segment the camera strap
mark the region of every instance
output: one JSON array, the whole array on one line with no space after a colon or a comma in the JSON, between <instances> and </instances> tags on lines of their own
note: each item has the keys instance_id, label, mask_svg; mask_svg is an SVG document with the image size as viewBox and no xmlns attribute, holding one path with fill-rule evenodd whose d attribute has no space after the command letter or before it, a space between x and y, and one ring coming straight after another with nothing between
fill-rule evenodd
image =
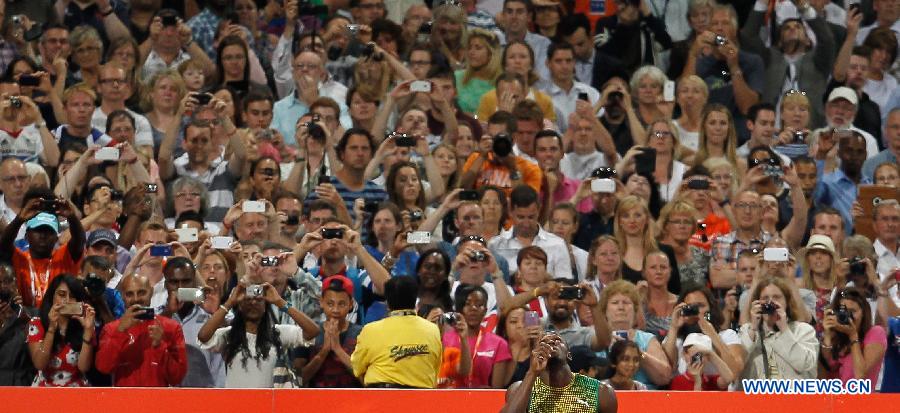
<instances>
[{"instance_id":1,"label":"camera strap","mask_svg":"<svg viewBox=\"0 0 900 413\"><path fill-rule=\"evenodd\" d=\"M765 333L764 328L764 322L762 318L760 318L758 330L759 338L760 345L762 353L764 371L766 379L769 379L771 375L767 351L764 342L764 337Z\"/></svg>"}]
</instances>

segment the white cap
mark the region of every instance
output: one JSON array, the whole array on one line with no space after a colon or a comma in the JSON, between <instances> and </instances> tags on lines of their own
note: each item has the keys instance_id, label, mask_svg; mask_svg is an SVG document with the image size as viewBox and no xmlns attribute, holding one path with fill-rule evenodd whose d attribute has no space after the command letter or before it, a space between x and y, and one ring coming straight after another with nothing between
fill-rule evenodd
<instances>
[{"instance_id":1,"label":"white cap","mask_svg":"<svg viewBox=\"0 0 900 413\"><path fill-rule=\"evenodd\" d=\"M704 352L712 350L712 346L711 339L707 335L700 333L690 333L685 339L682 347L686 349L691 346L697 346L697 349Z\"/></svg>"},{"instance_id":2,"label":"white cap","mask_svg":"<svg viewBox=\"0 0 900 413\"><path fill-rule=\"evenodd\" d=\"M853 89L847 87L838 87L832 90L828 97L827 102L831 102L837 99L843 99L847 100L855 106L859 105L858 104L858 97L856 93Z\"/></svg>"}]
</instances>

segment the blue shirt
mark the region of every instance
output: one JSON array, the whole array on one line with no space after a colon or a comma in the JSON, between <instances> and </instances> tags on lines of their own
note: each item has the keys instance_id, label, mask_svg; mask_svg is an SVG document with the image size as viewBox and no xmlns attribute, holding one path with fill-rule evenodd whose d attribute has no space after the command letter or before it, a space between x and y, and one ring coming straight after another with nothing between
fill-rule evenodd
<instances>
[{"instance_id":1,"label":"blue shirt","mask_svg":"<svg viewBox=\"0 0 900 413\"><path fill-rule=\"evenodd\" d=\"M414 250L404 250L396 259L395 265L393 267L390 271L391 276L416 276L416 267L419 256L418 252ZM370 245L364 245L369 254L379 262L384 258L385 254L378 250L377 248Z\"/></svg>"},{"instance_id":2,"label":"blue shirt","mask_svg":"<svg viewBox=\"0 0 900 413\"><path fill-rule=\"evenodd\" d=\"M296 93L291 93L276 102L273 107L273 118L270 127L279 131L284 138L285 143L290 145L297 146L295 135L297 121L304 115L309 112L309 108L306 104L296 97ZM344 102L337 102L340 109L340 123L346 130L352 125L352 121L349 116L349 111Z\"/></svg>"},{"instance_id":3,"label":"blue shirt","mask_svg":"<svg viewBox=\"0 0 900 413\"><path fill-rule=\"evenodd\" d=\"M821 204L830 205L841 213L844 224L845 231L848 236L852 235L853 227L853 221L851 213L853 203L857 200L858 188L857 184L847 177L841 169L837 169L833 172L823 176L824 165L824 161L817 160L818 178L818 182L814 194L814 199ZM860 185L870 183L865 177L861 177Z\"/></svg>"},{"instance_id":4,"label":"blue shirt","mask_svg":"<svg viewBox=\"0 0 900 413\"><path fill-rule=\"evenodd\" d=\"M868 180L874 182L874 173L877 167L884 163L897 163L897 158L890 149L886 149L871 158L867 159L862 166L862 176Z\"/></svg>"},{"instance_id":5,"label":"blue shirt","mask_svg":"<svg viewBox=\"0 0 900 413\"><path fill-rule=\"evenodd\" d=\"M388 199L388 195L383 188L371 181L366 181L362 191L352 191L343 183L335 177L330 177L330 182L344 201L345 206L351 217L355 219L353 204L357 198L362 198L368 201L374 201L380 203ZM304 201L304 209L308 208L311 202L320 198L315 191L311 191ZM363 241L367 240L368 234L367 226L363 226L361 234Z\"/></svg>"},{"instance_id":6,"label":"blue shirt","mask_svg":"<svg viewBox=\"0 0 900 413\"><path fill-rule=\"evenodd\" d=\"M193 33L193 39L201 49L203 49L214 62L216 58L216 50L213 46L216 30L220 22L221 18L214 13L208 8L204 8L201 12L192 18L186 23Z\"/></svg>"}]
</instances>

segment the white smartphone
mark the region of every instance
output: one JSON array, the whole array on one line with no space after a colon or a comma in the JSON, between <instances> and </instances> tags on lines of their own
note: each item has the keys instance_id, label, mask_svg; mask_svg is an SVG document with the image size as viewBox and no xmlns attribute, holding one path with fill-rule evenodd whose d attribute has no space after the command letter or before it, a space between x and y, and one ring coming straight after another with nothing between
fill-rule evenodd
<instances>
[{"instance_id":1,"label":"white smartphone","mask_svg":"<svg viewBox=\"0 0 900 413\"><path fill-rule=\"evenodd\" d=\"M789 253L788 248L764 248L764 261L769 262L784 262L788 261Z\"/></svg>"},{"instance_id":2,"label":"white smartphone","mask_svg":"<svg viewBox=\"0 0 900 413\"><path fill-rule=\"evenodd\" d=\"M419 80L417 81L413 81L410 85L410 92L419 92L430 93L432 88L431 81L423 81Z\"/></svg>"},{"instance_id":3,"label":"white smartphone","mask_svg":"<svg viewBox=\"0 0 900 413\"><path fill-rule=\"evenodd\" d=\"M225 236L216 236L211 238L211 244L213 249L218 249L225 250L230 248L230 246L233 242L233 237Z\"/></svg>"},{"instance_id":4,"label":"white smartphone","mask_svg":"<svg viewBox=\"0 0 900 413\"><path fill-rule=\"evenodd\" d=\"M98 149L95 153L95 159L103 161L118 161L120 156L120 152L118 148L110 147L103 147Z\"/></svg>"},{"instance_id":5,"label":"white smartphone","mask_svg":"<svg viewBox=\"0 0 900 413\"><path fill-rule=\"evenodd\" d=\"M663 97L664 101L669 102L673 102L675 99L675 81L668 80L664 83L663 92Z\"/></svg>"},{"instance_id":6,"label":"white smartphone","mask_svg":"<svg viewBox=\"0 0 900 413\"><path fill-rule=\"evenodd\" d=\"M407 234L407 244L426 244L430 243L431 233L424 231L415 231Z\"/></svg>"},{"instance_id":7,"label":"white smartphone","mask_svg":"<svg viewBox=\"0 0 900 413\"><path fill-rule=\"evenodd\" d=\"M616 189L616 185L614 180L607 178L597 178L591 180L591 188L592 192L599 193L615 193Z\"/></svg>"},{"instance_id":8,"label":"white smartphone","mask_svg":"<svg viewBox=\"0 0 900 413\"><path fill-rule=\"evenodd\" d=\"M242 205L242 211L246 213L264 213L266 208L265 203L260 201L245 201Z\"/></svg>"},{"instance_id":9,"label":"white smartphone","mask_svg":"<svg viewBox=\"0 0 900 413\"><path fill-rule=\"evenodd\" d=\"M177 300L180 302L193 302L204 301L205 297L201 289L197 288L179 288L177 291Z\"/></svg>"},{"instance_id":10,"label":"white smartphone","mask_svg":"<svg viewBox=\"0 0 900 413\"><path fill-rule=\"evenodd\" d=\"M179 228L174 230L178 237L178 243L188 243L197 242L199 239L199 233L198 229L194 228Z\"/></svg>"}]
</instances>

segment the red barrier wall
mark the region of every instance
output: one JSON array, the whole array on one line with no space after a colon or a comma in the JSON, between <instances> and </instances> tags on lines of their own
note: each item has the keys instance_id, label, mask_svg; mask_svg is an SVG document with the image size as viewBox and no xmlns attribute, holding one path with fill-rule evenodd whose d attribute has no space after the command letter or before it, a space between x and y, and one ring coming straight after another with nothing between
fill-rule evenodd
<instances>
[{"instance_id":1,"label":"red barrier wall","mask_svg":"<svg viewBox=\"0 0 900 413\"><path fill-rule=\"evenodd\" d=\"M322 412L371 413L375 412L455 413L498 412L503 403L503 391L408 390L265 390L261 389L239 390L204 389L121 389L99 388L75 389L0 388L0 410L5 412L56 413L82 412L141 413L249 412ZM704 412L727 413L778 413L782 412L855 413L900 412L900 395L876 394L861 396L754 396L731 392L700 393L684 392L621 392L617 394L620 412L675 413L699 413Z\"/></svg>"}]
</instances>

